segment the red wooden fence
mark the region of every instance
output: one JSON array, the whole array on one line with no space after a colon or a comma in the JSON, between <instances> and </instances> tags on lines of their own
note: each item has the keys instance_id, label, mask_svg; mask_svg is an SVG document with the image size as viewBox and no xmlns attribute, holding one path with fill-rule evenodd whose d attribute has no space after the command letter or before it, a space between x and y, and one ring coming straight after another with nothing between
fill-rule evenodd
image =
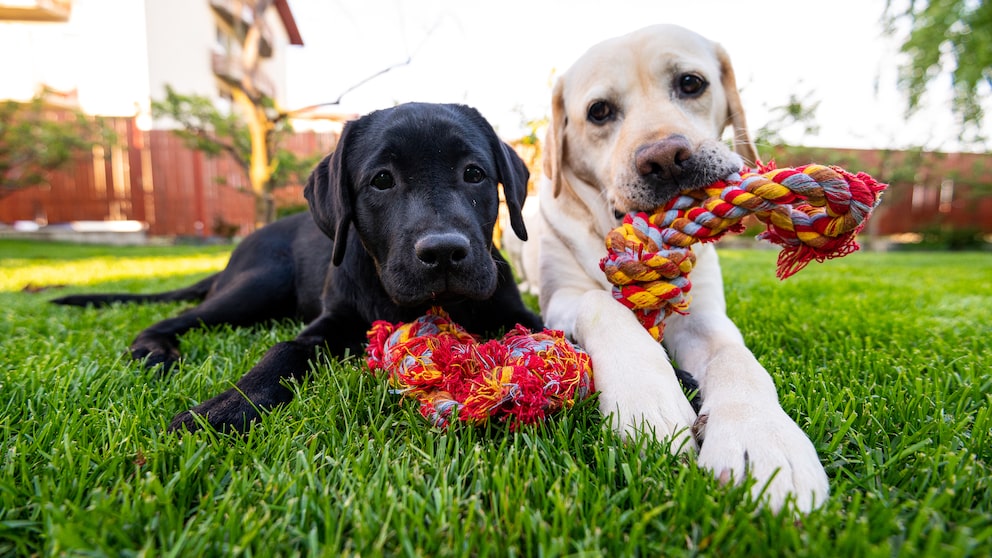
<instances>
[{"instance_id":1,"label":"red wooden fence","mask_svg":"<svg viewBox=\"0 0 992 558\"><path fill-rule=\"evenodd\" d=\"M792 149L772 148L765 156L774 159L779 166L793 166L816 162L822 164L837 164L853 172L864 171L889 185L881 205L869 224L871 232L882 235L927 231L938 228L974 231L992 235L992 155L976 153L948 153L909 151L811 148L805 149Z\"/></svg>"},{"instance_id":2,"label":"red wooden fence","mask_svg":"<svg viewBox=\"0 0 992 558\"><path fill-rule=\"evenodd\" d=\"M8 224L21 219L53 224L84 220L134 220L148 223L150 235L177 236L212 236L218 224L237 226L239 234L246 234L254 228L255 205L246 177L229 156L210 157L188 148L170 132L162 130L140 131L132 118L110 118L105 121L118 134L116 145L93 149L92 156L79 159L67 170L53 173L48 185L24 189L0 199L0 222ZM331 152L336 142L335 133L295 133L286 139L282 146L302 155ZM303 203L298 187L290 188L277 198L285 203Z\"/></svg>"},{"instance_id":3,"label":"red wooden fence","mask_svg":"<svg viewBox=\"0 0 992 558\"><path fill-rule=\"evenodd\" d=\"M107 119L120 138L117 145L94 149L92 156L78 162L70 170L54 174L48 186L26 189L0 199L0 222L9 224L17 220L37 220L52 224L80 220L135 220L149 223L149 235L212 236L217 224L234 225L241 235L254 229L254 202L244 175L228 156L212 158L186 147L167 130L140 131L132 118ZM922 231L935 227L966 229L992 234L992 156L981 154L832 149L772 150L763 155L776 159L780 166L804 164L813 161L825 164L839 164L853 171L866 171L890 185L883 204L871 224L871 232L883 235ZM330 152L337 140L334 134L298 133L286 138L283 147L303 155ZM300 185L277 191L277 204L303 205Z\"/></svg>"}]
</instances>

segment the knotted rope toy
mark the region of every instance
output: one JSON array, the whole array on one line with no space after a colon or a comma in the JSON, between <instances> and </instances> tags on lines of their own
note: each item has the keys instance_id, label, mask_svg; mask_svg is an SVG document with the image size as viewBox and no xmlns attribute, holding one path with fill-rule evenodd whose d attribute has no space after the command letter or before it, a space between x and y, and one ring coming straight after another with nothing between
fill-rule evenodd
<instances>
[{"instance_id":1,"label":"knotted rope toy","mask_svg":"<svg viewBox=\"0 0 992 558\"><path fill-rule=\"evenodd\" d=\"M452 321L442 309L434 308L424 316L405 324L392 324L386 321L376 321L368 333L369 344L366 352L369 369L385 371L394 391L420 400L420 413L434 425L441 427L448 425L455 410L459 420L479 425L491 421L508 421L511 428L535 422L564 408L568 408L594 390L589 356L567 340L562 332L551 330L533 334L519 324L501 339L482 342Z\"/></svg>"},{"instance_id":2,"label":"knotted rope toy","mask_svg":"<svg viewBox=\"0 0 992 558\"><path fill-rule=\"evenodd\" d=\"M859 249L855 236L864 226L887 186L864 173L853 174L835 166L812 165L778 169L772 164L755 169L745 168L739 173L698 190L685 191L652 214L640 212L626 215L621 225L606 236L607 255L599 264L612 285L614 298L635 312L640 322L656 340L662 340L665 318L673 312L684 314L688 311L691 285L688 275L696 262L690 246L697 242L714 242L727 233L738 233L744 230L743 217L753 215L768 227L758 238L783 246L778 258L777 277L784 279L803 269L812 260L822 261L846 255Z\"/></svg>"}]
</instances>

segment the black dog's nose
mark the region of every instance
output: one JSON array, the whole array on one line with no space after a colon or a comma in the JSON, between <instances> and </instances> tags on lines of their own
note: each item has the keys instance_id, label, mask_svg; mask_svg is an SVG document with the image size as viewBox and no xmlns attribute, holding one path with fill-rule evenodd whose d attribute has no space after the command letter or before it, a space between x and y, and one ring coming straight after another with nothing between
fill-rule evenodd
<instances>
[{"instance_id":1,"label":"black dog's nose","mask_svg":"<svg viewBox=\"0 0 992 558\"><path fill-rule=\"evenodd\" d=\"M455 265L468 258L470 246L468 239L464 235L453 233L443 233L439 234L429 234L419 239L414 246L417 258L426 265L430 267L449 267Z\"/></svg>"},{"instance_id":2,"label":"black dog's nose","mask_svg":"<svg viewBox=\"0 0 992 558\"><path fill-rule=\"evenodd\" d=\"M639 147L635 153L635 163L637 171L641 176L667 182L677 179L683 173L683 164L692 156L692 147L687 138L680 135L672 135L660 141Z\"/></svg>"}]
</instances>

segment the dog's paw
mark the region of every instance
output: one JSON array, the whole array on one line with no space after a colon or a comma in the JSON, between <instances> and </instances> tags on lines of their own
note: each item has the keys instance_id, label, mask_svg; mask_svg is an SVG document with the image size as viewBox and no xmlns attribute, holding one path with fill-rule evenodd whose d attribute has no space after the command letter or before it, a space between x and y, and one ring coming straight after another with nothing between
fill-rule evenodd
<instances>
[{"instance_id":1,"label":"dog's paw","mask_svg":"<svg viewBox=\"0 0 992 558\"><path fill-rule=\"evenodd\" d=\"M135 360L140 361L145 368L150 370L158 367L160 372L168 373L176 366L181 358L177 340L170 336L158 336L142 335L135 339L129 348L130 355Z\"/></svg>"},{"instance_id":2,"label":"dog's paw","mask_svg":"<svg viewBox=\"0 0 992 558\"><path fill-rule=\"evenodd\" d=\"M599 393L600 410L618 433L625 437L649 433L661 441L668 441L672 453L691 451L697 447L690 430L696 419L696 414L683 392L670 361L662 346L643 329L629 309L616 302L608 291L589 291L583 295L580 304L582 311L575 316L575 338L591 357L595 385Z\"/></svg>"},{"instance_id":3,"label":"dog's paw","mask_svg":"<svg viewBox=\"0 0 992 558\"><path fill-rule=\"evenodd\" d=\"M226 433L243 432L247 430L252 422L259 420L261 415L259 409L239 391L232 388L219 395L175 416L168 427L167 432L194 432L200 430L202 422L196 419L200 417L215 430Z\"/></svg>"},{"instance_id":4,"label":"dog's paw","mask_svg":"<svg viewBox=\"0 0 992 558\"><path fill-rule=\"evenodd\" d=\"M777 512L791 499L797 511L807 512L823 504L827 498L829 490L827 477L812 443L795 422L776 404L762 406L745 403L736 403L710 407L706 402L692 431L701 445L698 457L699 465L711 471L723 482L740 482L748 475L755 480L751 493Z\"/></svg>"},{"instance_id":5,"label":"dog's paw","mask_svg":"<svg viewBox=\"0 0 992 558\"><path fill-rule=\"evenodd\" d=\"M690 429L696 420L696 414L674 379L670 382L653 381L644 377L647 373L638 378L601 385L602 371L597 369L597 386L600 390L599 397L600 410L618 433L625 437L649 434L659 440L669 442L671 453L680 453L694 450L697 446ZM650 375L659 375L662 371L652 371Z\"/></svg>"}]
</instances>

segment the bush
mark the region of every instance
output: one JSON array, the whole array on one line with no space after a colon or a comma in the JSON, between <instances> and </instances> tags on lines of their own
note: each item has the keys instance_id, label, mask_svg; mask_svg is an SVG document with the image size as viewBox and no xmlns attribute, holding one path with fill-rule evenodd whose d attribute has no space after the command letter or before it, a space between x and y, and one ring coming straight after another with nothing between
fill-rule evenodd
<instances>
[{"instance_id":1,"label":"bush","mask_svg":"<svg viewBox=\"0 0 992 558\"><path fill-rule=\"evenodd\" d=\"M986 243L980 230L974 227L955 227L943 225L932 225L921 231L923 239L918 247L923 248L955 251L976 250L982 249Z\"/></svg>"}]
</instances>

